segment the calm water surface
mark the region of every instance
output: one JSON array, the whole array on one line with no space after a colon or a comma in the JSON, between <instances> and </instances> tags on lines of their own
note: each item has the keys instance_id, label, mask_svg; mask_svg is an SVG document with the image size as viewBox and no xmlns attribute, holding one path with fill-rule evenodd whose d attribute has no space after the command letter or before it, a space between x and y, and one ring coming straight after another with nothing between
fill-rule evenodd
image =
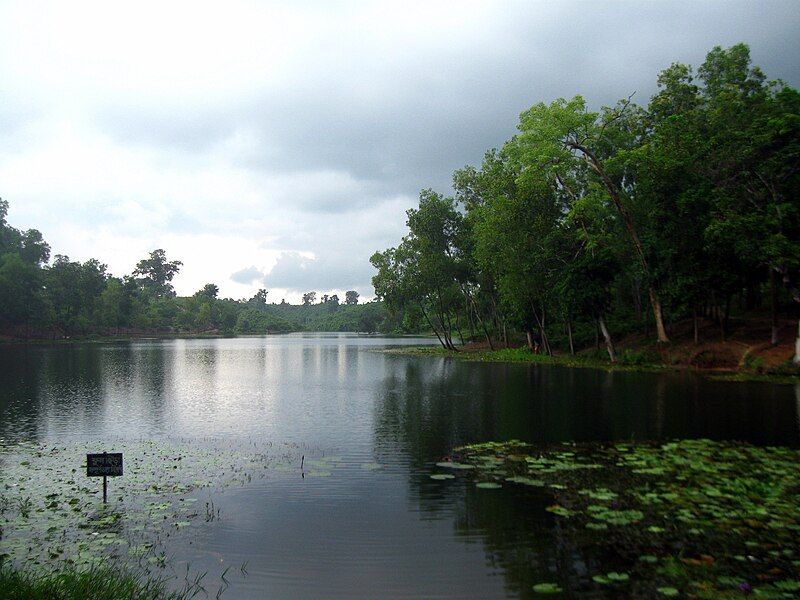
<instances>
[{"instance_id":1,"label":"calm water surface","mask_svg":"<svg viewBox=\"0 0 800 600\"><path fill-rule=\"evenodd\" d=\"M643 440L694 437L743 440L758 444L800 445L800 388L767 384L714 382L686 373L621 373L531 365L471 363L436 357L409 357L376 351L393 346L432 343L429 339L360 337L346 334L299 334L290 336L203 340L161 340L103 344L0 347L0 439L45 441L135 438L200 438L292 442L314 453L338 454L342 465L329 477L304 479L293 473L279 474L213 495L221 520L199 525L172 548L174 564L208 572L210 597L216 594L214 577L231 565L225 598L457 597L462 598L528 597L533 583L555 580L557 572L591 570L593 556L579 555L560 534L545 507L553 501L544 490L509 485L500 490L479 490L459 479L442 482L429 479L435 464L456 445L486 440L567 441ZM246 577L238 568L247 560ZM363 468L378 463L382 469Z\"/></svg>"}]
</instances>

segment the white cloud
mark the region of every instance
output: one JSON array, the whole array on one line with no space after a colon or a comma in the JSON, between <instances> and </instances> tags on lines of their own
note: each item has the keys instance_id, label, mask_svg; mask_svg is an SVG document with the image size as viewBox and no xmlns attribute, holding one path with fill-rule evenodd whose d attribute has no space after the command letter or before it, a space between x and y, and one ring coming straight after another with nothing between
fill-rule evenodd
<instances>
[{"instance_id":1,"label":"white cloud","mask_svg":"<svg viewBox=\"0 0 800 600\"><path fill-rule=\"evenodd\" d=\"M657 71L678 60L698 65L712 45L749 42L754 59L770 76L800 83L800 16L795 2L549 3L517 2L270 3L241 1L221 3L187 2L90 3L32 2L0 4L0 195L11 202L10 221L16 227L40 229L55 251L79 260L97 257L118 275L127 273L156 247L185 264L174 282L180 294L189 294L213 280L223 296L250 297L266 278L272 299L299 300L299 291L355 288L371 297L369 255L398 242L404 231L405 212L423 186L446 191L453 168L480 161L484 151L512 135L518 113L537 101L583 93L595 106L635 92L641 103L654 91Z\"/></svg>"}]
</instances>

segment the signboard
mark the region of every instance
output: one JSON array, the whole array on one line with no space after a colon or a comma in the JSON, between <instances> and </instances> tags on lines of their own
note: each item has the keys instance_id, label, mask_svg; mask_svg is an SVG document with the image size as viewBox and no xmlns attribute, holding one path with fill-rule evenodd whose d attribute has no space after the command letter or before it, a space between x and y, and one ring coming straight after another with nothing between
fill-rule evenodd
<instances>
[{"instance_id":1,"label":"signboard","mask_svg":"<svg viewBox=\"0 0 800 600\"><path fill-rule=\"evenodd\" d=\"M102 476L123 476L123 457L122 453L102 453L100 454L87 454L87 477Z\"/></svg>"}]
</instances>

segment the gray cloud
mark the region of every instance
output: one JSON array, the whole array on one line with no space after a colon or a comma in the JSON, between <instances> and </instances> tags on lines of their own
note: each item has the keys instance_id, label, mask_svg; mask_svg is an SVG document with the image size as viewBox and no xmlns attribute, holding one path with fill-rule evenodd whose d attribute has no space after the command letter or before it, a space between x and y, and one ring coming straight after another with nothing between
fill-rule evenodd
<instances>
[{"instance_id":1,"label":"gray cloud","mask_svg":"<svg viewBox=\"0 0 800 600\"><path fill-rule=\"evenodd\" d=\"M354 289L360 292L371 289L372 266L367 262L355 261L350 256L324 256L314 259L307 258L295 252L283 252L272 270L264 277L263 282L267 287L281 288L298 293L310 291L321 291Z\"/></svg>"},{"instance_id":2,"label":"gray cloud","mask_svg":"<svg viewBox=\"0 0 800 600\"><path fill-rule=\"evenodd\" d=\"M371 252L397 244L404 231L405 214L422 187L448 192L453 169L480 162L485 151L513 136L519 113L537 102L582 93L594 108L634 93L643 105L656 90L656 73L676 61L698 66L712 46L746 42L766 74L800 86L800 14L795 0L758 3L742 0L680 2L591 2L405 3L302 6L230 3L223 12L146 3L121 15L110 3L87 11L54 2L46 11L20 3L0 4L0 195L10 201L15 226L40 228L56 251L84 260L94 255L122 271L155 247L176 248L185 264L179 291L193 292L211 278L219 282L223 296L248 294L247 285L302 291L353 288L370 296ZM147 27L149 43L140 45L138 31ZM253 264L232 274L230 265Z\"/></svg>"},{"instance_id":3,"label":"gray cloud","mask_svg":"<svg viewBox=\"0 0 800 600\"><path fill-rule=\"evenodd\" d=\"M251 266L240 270L230 275L230 279L235 282L247 285L263 280L265 276L263 272L254 266Z\"/></svg>"},{"instance_id":4,"label":"gray cloud","mask_svg":"<svg viewBox=\"0 0 800 600\"><path fill-rule=\"evenodd\" d=\"M199 113L132 113L107 124L121 139L142 140L198 151L243 128L254 133L258 143L249 154L238 158L245 167L280 171L326 169L346 172L369 189L364 198L388 192L414 193L423 187L449 188L452 169L480 160L486 149L499 145L513 133L518 114L535 102L583 93L593 105L611 104L635 91L637 100L645 104L655 89L656 74L675 60L699 64L713 45L750 42L754 59L770 73L796 83L800 78L798 30L800 15L795 2L773 2L763 6L748 2L600 3L592 7L576 2L545 6L528 2L503 5L503 10L492 13L473 41L457 39L451 48L438 46L434 54L424 40L404 48L389 47L374 38L335 45L354 30L324 31L319 44L332 43L312 56L318 65L297 76L295 85L278 93L271 90ZM349 206L322 190L317 197L297 200L304 208L333 210Z\"/></svg>"}]
</instances>

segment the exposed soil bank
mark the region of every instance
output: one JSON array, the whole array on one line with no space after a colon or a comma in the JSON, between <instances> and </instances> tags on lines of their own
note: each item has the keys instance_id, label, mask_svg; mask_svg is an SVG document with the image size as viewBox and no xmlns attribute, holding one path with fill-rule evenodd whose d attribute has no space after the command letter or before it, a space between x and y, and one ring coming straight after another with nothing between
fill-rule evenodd
<instances>
[{"instance_id":1,"label":"exposed soil bank","mask_svg":"<svg viewBox=\"0 0 800 600\"><path fill-rule=\"evenodd\" d=\"M451 356L458 359L488 362L525 362L605 369L646 371L668 369L693 370L718 378L737 380L761 380L779 383L800 383L800 368L792 363L796 330L796 321L786 321L780 329L778 343L775 347L770 343L769 323L760 320L735 323L723 339L717 327L709 324L701 328L698 343L694 341L692 321L675 324L670 334L672 343L660 345L640 334L633 334L616 343L617 361L612 364L603 348L582 349L574 354L556 352L551 356L542 352L534 353L521 343L505 348L490 350L485 342L463 345L455 352L441 348L421 347L396 349L389 352L405 354Z\"/></svg>"}]
</instances>

